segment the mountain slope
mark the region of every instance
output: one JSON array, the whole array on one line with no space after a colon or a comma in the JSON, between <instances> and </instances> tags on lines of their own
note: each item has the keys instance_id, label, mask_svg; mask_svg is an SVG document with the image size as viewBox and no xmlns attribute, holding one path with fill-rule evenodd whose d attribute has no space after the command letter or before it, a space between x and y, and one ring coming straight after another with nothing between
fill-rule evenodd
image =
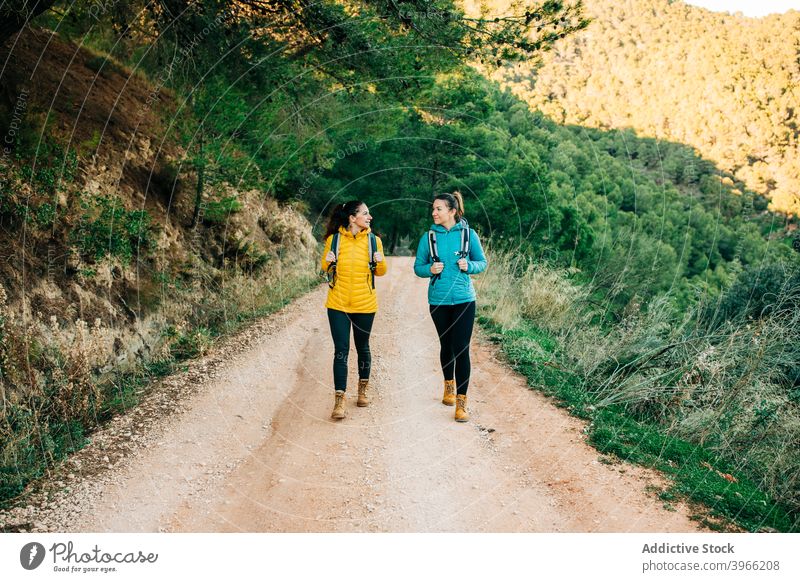
<instances>
[{"instance_id":1,"label":"mountain slope","mask_svg":"<svg viewBox=\"0 0 800 582\"><path fill-rule=\"evenodd\" d=\"M800 216L800 130L798 126L800 95L800 11L757 19L717 13L670 0L590 0L585 3L588 15L595 19L587 29L559 42L537 71L525 66L503 68L495 75L531 104L561 123L607 128L633 128L638 134L690 145L747 184L748 188L771 197L773 210Z\"/></svg>"}]
</instances>

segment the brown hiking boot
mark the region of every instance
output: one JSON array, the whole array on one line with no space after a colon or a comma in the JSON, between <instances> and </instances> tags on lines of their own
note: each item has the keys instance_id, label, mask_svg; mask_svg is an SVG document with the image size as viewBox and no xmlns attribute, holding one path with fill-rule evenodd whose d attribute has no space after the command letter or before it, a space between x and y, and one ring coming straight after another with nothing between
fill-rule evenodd
<instances>
[{"instance_id":1,"label":"brown hiking boot","mask_svg":"<svg viewBox=\"0 0 800 582\"><path fill-rule=\"evenodd\" d=\"M456 387L455 380L444 380L444 392L442 400L442 403L448 406L452 406L456 404L456 399L455 395Z\"/></svg>"},{"instance_id":2,"label":"brown hiking boot","mask_svg":"<svg viewBox=\"0 0 800 582\"><path fill-rule=\"evenodd\" d=\"M357 403L356 403L358 407L366 407L369 403L369 399L367 395L367 392L369 380L367 379L359 379L358 388L358 394Z\"/></svg>"},{"instance_id":3,"label":"brown hiking boot","mask_svg":"<svg viewBox=\"0 0 800 582\"><path fill-rule=\"evenodd\" d=\"M466 422L469 418L466 408L467 402L467 394L457 394L456 397L457 403L456 401L455 420L458 422Z\"/></svg>"},{"instance_id":4,"label":"brown hiking boot","mask_svg":"<svg viewBox=\"0 0 800 582\"><path fill-rule=\"evenodd\" d=\"M330 418L338 420L345 418L345 411L344 407L345 393L344 391L335 391L335 404Z\"/></svg>"}]
</instances>

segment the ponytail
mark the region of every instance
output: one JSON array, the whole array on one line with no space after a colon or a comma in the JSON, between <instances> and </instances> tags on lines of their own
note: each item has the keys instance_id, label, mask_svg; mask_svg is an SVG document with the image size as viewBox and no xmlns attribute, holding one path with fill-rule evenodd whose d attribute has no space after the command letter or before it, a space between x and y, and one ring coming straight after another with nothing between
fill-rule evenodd
<instances>
[{"instance_id":1,"label":"ponytail","mask_svg":"<svg viewBox=\"0 0 800 582\"><path fill-rule=\"evenodd\" d=\"M457 190L452 193L452 195L456 202L456 219L457 221L463 218L465 209L462 194Z\"/></svg>"},{"instance_id":2,"label":"ponytail","mask_svg":"<svg viewBox=\"0 0 800 582\"><path fill-rule=\"evenodd\" d=\"M352 200L344 203L335 205L330 214L325 234L323 240L327 238L338 231L340 227L349 227L349 217L355 215L358 209L364 203L359 200Z\"/></svg>"},{"instance_id":3,"label":"ponytail","mask_svg":"<svg viewBox=\"0 0 800 582\"><path fill-rule=\"evenodd\" d=\"M439 200L445 201L449 209L456 209L455 219L457 223L459 221L464 217L464 206L463 197L459 190L457 190L451 193L441 193L435 196L434 201Z\"/></svg>"}]
</instances>

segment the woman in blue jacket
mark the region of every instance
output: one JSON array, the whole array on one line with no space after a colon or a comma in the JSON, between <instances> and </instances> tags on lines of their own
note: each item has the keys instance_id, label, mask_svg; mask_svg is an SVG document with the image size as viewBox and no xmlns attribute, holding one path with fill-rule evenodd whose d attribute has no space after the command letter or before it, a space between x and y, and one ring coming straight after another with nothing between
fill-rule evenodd
<instances>
[{"instance_id":1,"label":"woman in blue jacket","mask_svg":"<svg viewBox=\"0 0 800 582\"><path fill-rule=\"evenodd\" d=\"M444 387L443 404L450 406L456 405L455 421L466 422L469 417L466 409L470 370L469 345L473 328L476 306L476 295L469 275L482 272L486 268L487 262L478 236L463 219L464 209L463 199L460 192L437 194L432 205L433 224L429 232L422 236L418 246L414 268L417 276L431 279L428 289L429 309L440 340L440 361L444 377Z\"/></svg>"}]
</instances>

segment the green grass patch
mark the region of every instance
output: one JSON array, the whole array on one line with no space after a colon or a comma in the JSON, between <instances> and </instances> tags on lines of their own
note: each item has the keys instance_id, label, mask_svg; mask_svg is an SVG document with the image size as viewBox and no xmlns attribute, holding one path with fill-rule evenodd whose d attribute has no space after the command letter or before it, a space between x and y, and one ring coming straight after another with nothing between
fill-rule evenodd
<instances>
[{"instance_id":1,"label":"green grass patch","mask_svg":"<svg viewBox=\"0 0 800 582\"><path fill-rule=\"evenodd\" d=\"M33 416L26 410L17 408L10 412L19 434L15 441L4 445L2 463L0 463L0 508L8 507L9 502L21 494L28 483L45 475L49 468L71 453L80 449L89 441L84 436L85 427L78 421L56 422L35 425Z\"/></svg>"},{"instance_id":2,"label":"green grass patch","mask_svg":"<svg viewBox=\"0 0 800 582\"><path fill-rule=\"evenodd\" d=\"M552 398L560 405L568 409L576 416L587 419L591 417L592 399L581 386L581 379L564 364L562 355L559 351L556 342L550 334L527 321L519 328L505 330L484 316L479 316L478 320L482 327L489 332L491 341L499 344L507 360L512 367L527 378L530 385Z\"/></svg>"},{"instance_id":3,"label":"green grass patch","mask_svg":"<svg viewBox=\"0 0 800 582\"><path fill-rule=\"evenodd\" d=\"M206 203L202 217L204 222L208 224L223 224L230 220L231 214L240 212L243 206L241 202L234 196L228 196L218 200L211 200Z\"/></svg>"},{"instance_id":4,"label":"green grass patch","mask_svg":"<svg viewBox=\"0 0 800 582\"><path fill-rule=\"evenodd\" d=\"M126 77L130 75L123 66L110 57L101 55L96 55L87 59L85 62L86 67L95 72L107 76L114 74Z\"/></svg>"}]
</instances>

